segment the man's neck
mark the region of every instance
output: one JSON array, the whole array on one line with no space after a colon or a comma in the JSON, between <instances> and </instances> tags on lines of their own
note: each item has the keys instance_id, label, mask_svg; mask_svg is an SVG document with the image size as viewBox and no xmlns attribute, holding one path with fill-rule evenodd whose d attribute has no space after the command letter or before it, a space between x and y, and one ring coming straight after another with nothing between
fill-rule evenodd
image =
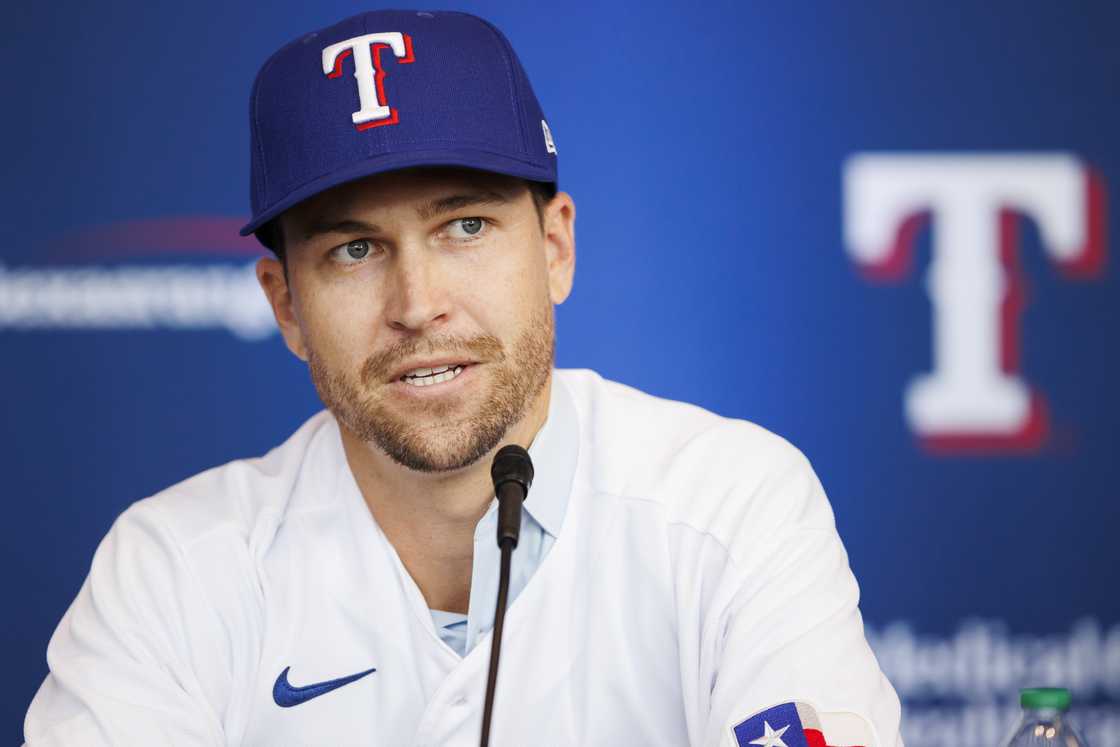
<instances>
[{"instance_id":1,"label":"man's neck","mask_svg":"<svg viewBox=\"0 0 1120 747\"><path fill-rule=\"evenodd\" d=\"M430 608L466 613L469 601L475 527L494 499L490 468L494 453L503 445L515 443L528 448L547 418L551 384L550 377L521 420L511 427L502 441L493 451L466 468L452 472L423 473L400 466L374 445L359 439L340 423L340 430L347 461L367 506L419 588Z\"/></svg>"}]
</instances>

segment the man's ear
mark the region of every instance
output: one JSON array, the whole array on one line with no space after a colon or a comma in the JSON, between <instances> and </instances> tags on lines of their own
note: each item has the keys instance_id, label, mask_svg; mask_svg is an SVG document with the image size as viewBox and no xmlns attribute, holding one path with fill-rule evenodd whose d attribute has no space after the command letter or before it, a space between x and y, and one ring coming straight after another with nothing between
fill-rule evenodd
<instances>
[{"instance_id":1,"label":"man's ear","mask_svg":"<svg viewBox=\"0 0 1120 747\"><path fill-rule=\"evenodd\" d=\"M256 276L269 302L280 330L289 349L302 360L307 361L308 357L302 338L302 331L294 311L293 298L283 264L273 257L263 257L256 263Z\"/></svg>"},{"instance_id":2,"label":"man's ear","mask_svg":"<svg viewBox=\"0 0 1120 747\"><path fill-rule=\"evenodd\" d=\"M553 304L559 304L566 300L572 289L575 265L575 239L574 235L575 207L573 199L567 192L558 192L544 209L543 229L548 267L550 297Z\"/></svg>"}]
</instances>

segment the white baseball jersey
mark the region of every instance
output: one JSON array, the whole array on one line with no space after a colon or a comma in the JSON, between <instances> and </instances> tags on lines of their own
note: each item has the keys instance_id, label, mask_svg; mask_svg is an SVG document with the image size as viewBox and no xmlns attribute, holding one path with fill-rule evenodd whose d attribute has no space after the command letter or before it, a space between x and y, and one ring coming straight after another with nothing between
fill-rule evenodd
<instances>
[{"instance_id":1,"label":"white baseball jersey","mask_svg":"<svg viewBox=\"0 0 1120 747\"><path fill-rule=\"evenodd\" d=\"M494 746L553 745L799 745L777 719L796 704L804 724L819 715L829 745L899 746L900 703L864 639L857 589L824 492L805 458L788 443L757 426L647 395L582 370L555 372L549 421L558 420L545 446L533 443L536 491L567 491L567 506L556 542L507 611L491 738ZM217 467L132 506L119 518L95 555L89 576L49 643L49 673L26 715L25 737L31 747L62 745L478 745L490 647L489 632L462 658L439 637L420 591L375 523L346 464L336 420L326 411L310 419L289 440L263 457Z\"/></svg>"}]
</instances>

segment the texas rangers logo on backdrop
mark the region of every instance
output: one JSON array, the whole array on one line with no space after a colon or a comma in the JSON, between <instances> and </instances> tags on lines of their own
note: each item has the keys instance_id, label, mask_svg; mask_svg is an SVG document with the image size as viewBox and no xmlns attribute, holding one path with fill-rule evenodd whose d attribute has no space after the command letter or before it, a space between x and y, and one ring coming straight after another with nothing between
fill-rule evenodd
<instances>
[{"instance_id":1,"label":"texas rangers logo on backdrop","mask_svg":"<svg viewBox=\"0 0 1120 747\"><path fill-rule=\"evenodd\" d=\"M383 82L387 72L382 67L381 52L386 49L390 49L400 65L414 62L412 40L409 35L398 32L386 32L369 34L349 39L326 47L322 53L322 71L329 78L341 78L344 59L352 58L357 85L360 109L352 114L352 120L357 130L365 130L373 127L399 124L399 113L387 100Z\"/></svg>"},{"instance_id":2,"label":"texas rangers logo on backdrop","mask_svg":"<svg viewBox=\"0 0 1120 747\"><path fill-rule=\"evenodd\" d=\"M931 303L933 370L910 380L903 397L906 420L925 446L933 451L1034 450L1042 445L1048 429L1045 400L1019 371L1020 317L1025 299L1018 262L1018 222L1021 215L1036 221L1044 251L1066 277L1080 280L1101 274L1104 264L1104 191L1100 176L1072 154L860 154L849 158L844 169L844 235L848 253L873 281L897 280L909 273L914 242L924 224L933 223L932 251L927 287Z\"/></svg>"}]
</instances>

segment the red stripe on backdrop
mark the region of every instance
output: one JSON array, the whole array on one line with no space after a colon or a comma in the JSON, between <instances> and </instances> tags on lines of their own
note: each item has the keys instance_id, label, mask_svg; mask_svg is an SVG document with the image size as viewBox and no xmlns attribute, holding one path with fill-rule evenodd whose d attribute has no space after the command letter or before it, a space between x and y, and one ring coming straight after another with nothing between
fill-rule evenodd
<instances>
[{"instance_id":1,"label":"red stripe on backdrop","mask_svg":"<svg viewBox=\"0 0 1120 747\"><path fill-rule=\"evenodd\" d=\"M251 258L263 255L266 251L253 236L241 237L238 230L246 222L244 218L202 215L130 220L73 230L51 240L46 249L46 258L53 262L66 262L101 259L107 260L140 257L154 258L160 255L200 255Z\"/></svg>"}]
</instances>

